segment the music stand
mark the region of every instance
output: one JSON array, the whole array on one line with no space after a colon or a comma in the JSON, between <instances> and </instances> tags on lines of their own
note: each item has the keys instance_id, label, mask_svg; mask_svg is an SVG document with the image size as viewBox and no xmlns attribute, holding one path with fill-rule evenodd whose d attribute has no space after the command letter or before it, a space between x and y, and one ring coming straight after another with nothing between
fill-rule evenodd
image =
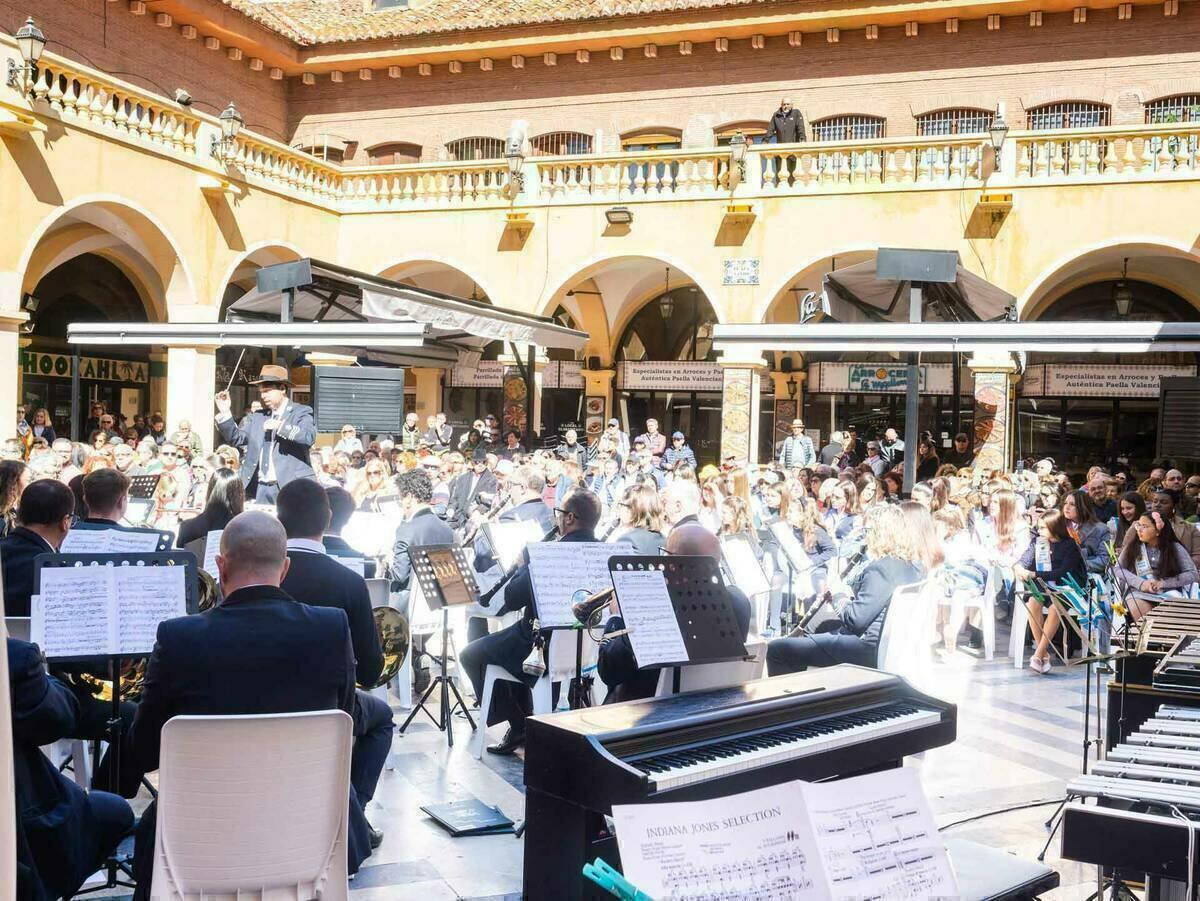
<instances>
[{"instance_id":1,"label":"music stand","mask_svg":"<svg viewBox=\"0 0 1200 901\"><path fill-rule=\"evenodd\" d=\"M638 668L657 669L668 667L673 668L673 692L679 692L681 667L686 665L740 661L745 660L748 655L738 622L721 578L718 560L705 555L687 556L654 556L631 555L611 557L609 564L615 586L618 580L615 574L620 572L657 570L662 572L686 653L682 659L663 661ZM616 589L617 602L621 604L620 590Z\"/></svg>"},{"instance_id":2,"label":"music stand","mask_svg":"<svg viewBox=\"0 0 1200 901\"><path fill-rule=\"evenodd\" d=\"M129 498L140 499L152 499L161 477L161 473L150 474L136 475L131 477L128 492Z\"/></svg>"},{"instance_id":3,"label":"music stand","mask_svg":"<svg viewBox=\"0 0 1200 901\"><path fill-rule=\"evenodd\" d=\"M429 608L441 610L443 639L441 649L439 674L431 680L424 693L408 715L399 731L403 735L418 711L423 711L440 730L446 733L448 747L453 747L452 717L455 707L460 707L474 731L476 725L455 683L448 674L448 615L450 607L467 605L479 601L479 591L473 571L466 558L464 550L454 544L412 547L408 549L413 571L412 576L420 586ZM425 705L434 688L441 686L439 716L435 717ZM452 691L456 704L451 706L449 696Z\"/></svg>"},{"instance_id":4,"label":"music stand","mask_svg":"<svg viewBox=\"0 0 1200 901\"><path fill-rule=\"evenodd\" d=\"M193 609L197 604L198 579L196 557L188 551L179 550L171 553L130 554L41 554L34 559L34 595L41 592L42 570L49 568L84 566L169 566L176 565L184 567L185 609ZM123 736L123 726L120 715L122 662L147 658L148 653L127 654L90 655L85 657L65 657L52 659L83 663L105 661L112 684L112 693L110 715L105 725L110 755L109 782L108 790L114 794L120 794L120 765ZM114 855L105 863L106 883L77 892L78 895L120 887L135 887L137 883L121 881L118 872L132 879L134 875L127 861L118 861ZM94 749L96 763L99 764L99 740Z\"/></svg>"}]
</instances>

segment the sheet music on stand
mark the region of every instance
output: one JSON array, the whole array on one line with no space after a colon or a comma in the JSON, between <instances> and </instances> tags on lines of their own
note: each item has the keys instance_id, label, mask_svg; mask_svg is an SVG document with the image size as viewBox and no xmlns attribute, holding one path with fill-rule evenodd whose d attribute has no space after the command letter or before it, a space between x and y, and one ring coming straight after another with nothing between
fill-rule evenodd
<instances>
[{"instance_id":1,"label":"sheet music on stand","mask_svg":"<svg viewBox=\"0 0 1200 901\"><path fill-rule=\"evenodd\" d=\"M769 524L768 529L775 538L791 566L796 573L804 572L812 568L811 561L793 532L791 526L785 521L781 519Z\"/></svg>"},{"instance_id":2,"label":"sheet music on stand","mask_svg":"<svg viewBox=\"0 0 1200 901\"><path fill-rule=\"evenodd\" d=\"M710 556L669 556L615 555L609 562L610 574L619 606L639 668L744 660L748 655L731 601L721 581L718 562Z\"/></svg>"},{"instance_id":3,"label":"sheet music on stand","mask_svg":"<svg viewBox=\"0 0 1200 901\"><path fill-rule=\"evenodd\" d=\"M49 659L72 659L126 656L147 656L153 649L159 622L185 614L196 592L196 565L194 555L181 551L173 553L65 555L45 554L35 558L35 588L31 603L31 635Z\"/></svg>"},{"instance_id":4,"label":"sheet music on stand","mask_svg":"<svg viewBox=\"0 0 1200 901\"><path fill-rule=\"evenodd\" d=\"M60 548L60 554L96 554L153 553L162 549L165 535L169 543L170 533L161 533L155 530L134 530L111 528L73 528L67 533Z\"/></svg>"},{"instance_id":5,"label":"sheet music on stand","mask_svg":"<svg viewBox=\"0 0 1200 901\"><path fill-rule=\"evenodd\" d=\"M762 564L749 538L744 535L728 535L720 538L723 555L727 569L736 585L750 598L771 591L771 586L763 569Z\"/></svg>"},{"instance_id":6,"label":"sheet music on stand","mask_svg":"<svg viewBox=\"0 0 1200 901\"><path fill-rule=\"evenodd\" d=\"M201 568L211 576L219 585L220 577L215 558L218 553L223 529L209 531L205 538L204 555Z\"/></svg>"},{"instance_id":7,"label":"sheet music on stand","mask_svg":"<svg viewBox=\"0 0 1200 901\"><path fill-rule=\"evenodd\" d=\"M589 595L613 586L608 564L612 558L629 550L628 545L597 542L557 541L535 543L528 546L530 561L530 576L535 609L541 630L546 630L578 627L578 622L571 608L576 594L582 591Z\"/></svg>"},{"instance_id":8,"label":"sheet music on stand","mask_svg":"<svg viewBox=\"0 0 1200 901\"><path fill-rule=\"evenodd\" d=\"M134 527L145 527L150 525L156 509L155 501L151 498L136 498L131 496L128 501L126 511L122 524Z\"/></svg>"},{"instance_id":9,"label":"sheet music on stand","mask_svg":"<svg viewBox=\"0 0 1200 901\"><path fill-rule=\"evenodd\" d=\"M355 511L340 534L351 547L368 557L381 557L390 552L393 548L399 517L392 519L383 513Z\"/></svg>"},{"instance_id":10,"label":"sheet music on stand","mask_svg":"<svg viewBox=\"0 0 1200 901\"><path fill-rule=\"evenodd\" d=\"M536 520L514 520L510 521L485 523L481 527L481 532L492 549L493 555L505 573L511 572L521 561L523 552L528 544L541 543L546 534Z\"/></svg>"},{"instance_id":11,"label":"sheet music on stand","mask_svg":"<svg viewBox=\"0 0 1200 901\"><path fill-rule=\"evenodd\" d=\"M959 897L954 871L915 769L900 768L826 783L791 782L710 800L616 806L612 807L624 877L652 898L752 898L764 901L822 901L855 898L919 899Z\"/></svg>"},{"instance_id":12,"label":"sheet music on stand","mask_svg":"<svg viewBox=\"0 0 1200 901\"><path fill-rule=\"evenodd\" d=\"M425 601L430 610L473 603L479 600L479 590L474 574L463 549L455 544L415 546L408 549L413 568L413 578L419 586Z\"/></svg>"}]
</instances>

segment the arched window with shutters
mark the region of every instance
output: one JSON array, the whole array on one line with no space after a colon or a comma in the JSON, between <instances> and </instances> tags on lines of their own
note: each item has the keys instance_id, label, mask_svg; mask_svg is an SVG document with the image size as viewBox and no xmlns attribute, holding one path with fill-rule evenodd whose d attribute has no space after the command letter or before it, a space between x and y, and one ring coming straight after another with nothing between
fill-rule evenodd
<instances>
[{"instance_id":1,"label":"arched window with shutters","mask_svg":"<svg viewBox=\"0 0 1200 901\"><path fill-rule=\"evenodd\" d=\"M372 147L367 150L370 165L376 166L395 165L420 162L422 154L422 146L406 142L389 142Z\"/></svg>"},{"instance_id":2,"label":"arched window with shutters","mask_svg":"<svg viewBox=\"0 0 1200 901\"><path fill-rule=\"evenodd\" d=\"M978 134L987 133L991 126L995 115L994 111L976 108L958 107L938 110L915 116L918 136L944 136Z\"/></svg>"},{"instance_id":3,"label":"arched window with shutters","mask_svg":"<svg viewBox=\"0 0 1200 901\"><path fill-rule=\"evenodd\" d=\"M1144 107L1146 124L1167 124L1200 122L1200 94L1180 94L1148 101Z\"/></svg>"},{"instance_id":4,"label":"arched window with shutters","mask_svg":"<svg viewBox=\"0 0 1200 901\"><path fill-rule=\"evenodd\" d=\"M843 142L882 139L885 135L885 119L881 117L853 114L828 117L814 121L812 125L813 140L819 142Z\"/></svg>"},{"instance_id":5,"label":"arched window with shutters","mask_svg":"<svg viewBox=\"0 0 1200 901\"><path fill-rule=\"evenodd\" d=\"M503 139L483 136L472 136L449 142L444 146L451 160L462 162L503 159L505 143Z\"/></svg>"},{"instance_id":6,"label":"arched window with shutters","mask_svg":"<svg viewBox=\"0 0 1200 901\"><path fill-rule=\"evenodd\" d=\"M1110 107L1102 103L1087 101L1063 101L1032 107L1027 110L1027 127L1031 130L1049 130L1103 127L1110 125Z\"/></svg>"},{"instance_id":7,"label":"arched window with shutters","mask_svg":"<svg viewBox=\"0 0 1200 901\"><path fill-rule=\"evenodd\" d=\"M530 138L530 144L533 156L562 156L585 155L593 152L593 136L585 133L569 131L558 131L541 134Z\"/></svg>"}]
</instances>

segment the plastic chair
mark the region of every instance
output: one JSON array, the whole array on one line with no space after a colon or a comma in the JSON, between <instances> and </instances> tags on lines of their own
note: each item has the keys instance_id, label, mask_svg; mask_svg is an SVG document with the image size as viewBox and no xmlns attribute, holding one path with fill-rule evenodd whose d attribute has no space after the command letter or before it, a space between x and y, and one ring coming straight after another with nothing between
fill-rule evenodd
<instances>
[{"instance_id":1,"label":"plastic chair","mask_svg":"<svg viewBox=\"0 0 1200 901\"><path fill-rule=\"evenodd\" d=\"M739 685L764 677L765 656L759 659L730 661L726 662L688 665L680 668L680 692L721 688ZM673 687L673 667L664 667L661 671L655 696L662 697L674 694Z\"/></svg>"},{"instance_id":2,"label":"plastic chair","mask_svg":"<svg viewBox=\"0 0 1200 901\"><path fill-rule=\"evenodd\" d=\"M347 839L352 718L342 710L254 716L178 716L162 728L162 740L152 898L188 901L219 897L253 901L287 901L319 898L326 901L348 898Z\"/></svg>"},{"instance_id":3,"label":"plastic chair","mask_svg":"<svg viewBox=\"0 0 1200 901\"><path fill-rule=\"evenodd\" d=\"M32 641L31 636L31 617L25 617L5 616L4 621L7 637L10 637L28 642Z\"/></svg>"},{"instance_id":4,"label":"plastic chair","mask_svg":"<svg viewBox=\"0 0 1200 901\"><path fill-rule=\"evenodd\" d=\"M574 631L558 630L550 633L547 672L535 682L532 689L533 715L545 715L553 712L553 685L572 679L575 673L576 639ZM473 754L481 760L487 739L486 721L497 681L508 681L524 685L524 680L512 674L499 665L489 664L486 668L482 695L480 699L480 725L473 737ZM592 658L598 657L598 646L584 635L584 674L588 674L587 659L589 646L593 647ZM595 669L595 658L590 668Z\"/></svg>"},{"instance_id":5,"label":"plastic chair","mask_svg":"<svg viewBox=\"0 0 1200 901\"><path fill-rule=\"evenodd\" d=\"M980 628L983 634L985 661L993 660L995 648L995 599L998 588L994 567L989 567L987 579L981 593L957 592L950 599L950 612L946 635L956 636L967 618L968 610L979 610L981 618Z\"/></svg>"},{"instance_id":6,"label":"plastic chair","mask_svg":"<svg viewBox=\"0 0 1200 901\"><path fill-rule=\"evenodd\" d=\"M927 652L934 638L937 599L932 591L927 590L928 580L897 587L884 614L884 620L877 652L877 669L898 674L910 668L916 654Z\"/></svg>"}]
</instances>

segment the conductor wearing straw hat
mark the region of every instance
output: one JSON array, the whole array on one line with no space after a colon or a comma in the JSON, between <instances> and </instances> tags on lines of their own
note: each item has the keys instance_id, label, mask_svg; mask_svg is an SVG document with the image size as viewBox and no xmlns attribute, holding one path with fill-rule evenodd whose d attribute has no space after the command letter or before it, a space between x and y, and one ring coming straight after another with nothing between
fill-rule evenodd
<instances>
[{"instance_id":1,"label":"conductor wearing straw hat","mask_svg":"<svg viewBox=\"0 0 1200 901\"><path fill-rule=\"evenodd\" d=\"M263 365L258 379L248 382L258 386L264 410L251 414L243 429L231 415L231 399L226 389L215 396L217 410L216 423L222 439L243 453L240 475L248 496L263 504L274 504L280 488L296 479L315 478L310 463L310 450L316 439L316 430L312 407L290 401L287 392L291 384L287 368L277 365Z\"/></svg>"}]
</instances>

